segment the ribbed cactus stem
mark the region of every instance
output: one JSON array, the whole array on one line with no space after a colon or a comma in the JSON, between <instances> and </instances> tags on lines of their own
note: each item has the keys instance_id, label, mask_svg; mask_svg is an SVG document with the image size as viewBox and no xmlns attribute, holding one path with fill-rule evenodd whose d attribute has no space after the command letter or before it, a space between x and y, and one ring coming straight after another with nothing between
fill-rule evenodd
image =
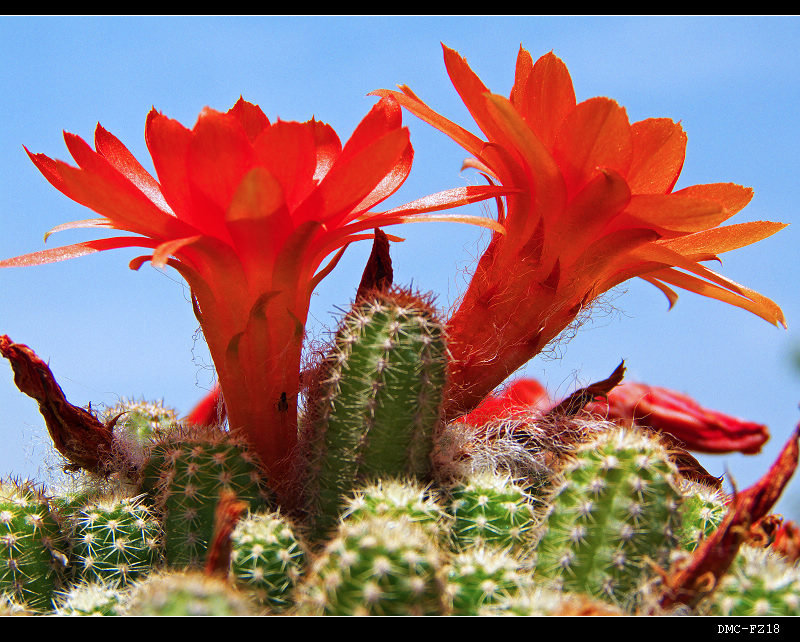
<instances>
[{"instance_id":1,"label":"ribbed cactus stem","mask_svg":"<svg viewBox=\"0 0 800 642\"><path fill-rule=\"evenodd\" d=\"M741 548L729 572L721 579L717 588L705 605L711 615L738 616L800 616L800 568L768 550L746 546Z\"/></svg>"},{"instance_id":2,"label":"ribbed cactus stem","mask_svg":"<svg viewBox=\"0 0 800 642\"><path fill-rule=\"evenodd\" d=\"M373 518L354 522L347 520L342 522L336 536L328 542L325 549L315 560L310 570L308 580L301 585L299 604L301 614L416 616L445 614L446 601L442 552L431 537L420 528L404 520Z\"/></svg>"},{"instance_id":3,"label":"ribbed cactus stem","mask_svg":"<svg viewBox=\"0 0 800 642\"><path fill-rule=\"evenodd\" d=\"M1 481L0 486L0 592L7 595L18 604L26 605L32 609L45 611L51 609L54 595L64 584L69 563L67 540L44 492L29 482Z\"/></svg>"},{"instance_id":4,"label":"ribbed cactus stem","mask_svg":"<svg viewBox=\"0 0 800 642\"><path fill-rule=\"evenodd\" d=\"M729 509L726 503L727 497L720 489L710 487L700 483L688 481L682 481L681 490L683 497L683 513L681 525L678 531L681 547L692 552L702 540L710 535L721 523Z\"/></svg>"},{"instance_id":5,"label":"ribbed cactus stem","mask_svg":"<svg viewBox=\"0 0 800 642\"><path fill-rule=\"evenodd\" d=\"M292 524L278 512L250 514L238 523L231 537L232 550L230 568L232 580L243 590L249 591L263 604L274 611L280 611L292 605L294 589L304 572L306 565L306 554L294 531Z\"/></svg>"},{"instance_id":6,"label":"ribbed cactus stem","mask_svg":"<svg viewBox=\"0 0 800 642\"><path fill-rule=\"evenodd\" d=\"M151 451L150 460L142 473L142 489L148 492L161 516L164 535L166 561L173 566L198 566L204 562L215 525L215 511L222 495L229 492L248 505L251 510L270 509L271 502L264 472L259 459L249 448L243 438L213 428L209 429L176 429L167 434Z\"/></svg>"},{"instance_id":7,"label":"ribbed cactus stem","mask_svg":"<svg viewBox=\"0 0 800 642\"><path fill-rule=\"evenodd\" d=\"M343 510L343 519L353 522L371 519L376 517L393 520L404 520L421 528L437 541L448 542L450 535L452 518L440 504L432 487L413 479L387 479L374 482L358 489Z\"/></svg>"},{"instance_id":8,"label":"ribbed cactus stem","mask_svg":"<svg viewBox=\"0 0 800 642\"><path fill-rule=\"evenodd\" d=\"M664 448L655 440L633 431L613 430L582 446L562 472L563 480L553 493L537 550L536 573L541 580L549 579L565 591L581 592L632 608L638 588L653 572L652 565L666 566L669 554L678 544L676 533L680 523L681 495L677 487L677 471Z\"/></svg>"},{"instance_id":9,"label":"ribbed cactus stem","mask_svg":"<svg viewBox=\"0 0 800 642\"><path fill-rule=\"evenodd\" d=\"M155 439L173 429L177 428L179 423L178 415L175 410L164 405L163 401L154 401L122 399L119 403L109 408L103 415L106 422L114 421L114 442L116 450L126 459L128 463L138 467L146 457L148 448Z\"/></svg>"},{"instance_id":10,"label":"ribbed cactus stem","mask_svg":"<svg viewBox=\"0 0 800 642\"><path fill-rule=\"evenodd\" d=\"M530 570L526 563L508 549L502 549L491 547L476 546L453 556L450 561L447 572L447 590L451 603L451 614L458 616L478 616L483 608L509 598L533 587L533 582Z\"/></svg>"},{"instance_id":11,"label":"ribbed cactus stem","mask_svg":"<svg viewBox=\"0 0 800 642\"><path fill-rule=\"evenodd\" d=\"M79 582L58 595L56 601L55 615L62 616L117 616L122 615L122 605L126 597L125 590L120 588L114 583L110 584L100 581Z\"/></svg>"},{"instance_id":12,"label":"ribbed cactus stem","mask_svg":"<svg viewBox=\"0 0 800 642\"><path fill-rule=\"evenodd\" d=\"M453 533L455 547L459 550L466 550L475 547L488 546L525 552L532 547L535 523L533 498L506 473L485 471L454 483L449 490L451 499L450 510L455 519Z\"/></svg>"},{"instance_id":13,"label":"ribbed cactus stem","mask_svg":"<svg viewBox=\"0 0 800 642\"><path fill-rule=\"evenodd\" d=\"M315 381L310 390L309 422L303 438L308 460L306 487L308 506L319 533L334 526L343 503L357 485L366 480L399 476L424 477L430 473L434 433L440 420L447 364L443 326L429 301L405 291L391 289L359 300L343 319L330 351L317 371Z\"/></svg>"},{"instance_id":14,"label":"ribbed cactus stem","mask_svg":"<svg viewBox=\"0 0 800 642\"><path fill-rule=\"evenodd\" d=\"M88 581L104 581L110 585L123 585L136 578L150 572L161 560L161 526L149 506L142 501L143 497L121 498L111 497L93 501L74 510L66 519L73 548L72 552L77 574Z\"/></svg>"}]
</instances>

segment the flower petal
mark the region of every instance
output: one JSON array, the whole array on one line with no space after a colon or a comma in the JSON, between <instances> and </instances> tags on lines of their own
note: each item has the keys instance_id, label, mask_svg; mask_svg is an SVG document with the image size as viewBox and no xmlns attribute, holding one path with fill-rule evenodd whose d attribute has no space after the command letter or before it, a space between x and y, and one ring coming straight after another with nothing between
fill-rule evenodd
<instances>
[{"instance_id":1,"label":"flower petal","mask_svg":"<svg viewBox=\"0 0 800 642\"><path fill-rule=\"evenodd\" d=\"M648 275L653 278L677 286L703 296L721 301L749 311L774 325L786 327L785 317L780 307L773 301L753 290L727 279L730 284L727 288L673 269L654 271Z\"/></svg>"},{"instance_id":2,"label":"flower petal","mask_svg":"<svg viewBox=\"0 0 800 642\"><path fill-rule=\"evenodd\" d=\"M295 211L293 215L297 222L312 220L323 221L330 227L338 226L353 217L353 208L373 191L406 155L409 144L409 136L407 128L393 130L382 136L355 154L347 157L343 153L316 189Z\"/></svg>"},{"instance_id":3,"label":"flower petal","mask_svg":"<svg viewBox=\"0 0 800 642\"><path fill-rule=\"evenodd\" d=\"M670 435L680 441L683 447L696 452L711 453L741 452L747 454L757 454L769 438L769 432L766 425L733 417L724 413L703 407L688 395L669 389L637 383L627 383L616 387L607 394L606 399L593 401L586 407L587 411L597 413L611 420L642 426Z\"/></svg>"},{"instance_id":4,"label":"flower petal","mask_svg":"<svg viewBox=\"0 0 800 642\"><path fill-rule=\"evenodd\" d=\"M649 225L663 236L667 237L697 232L716 227L728 219L734 214L723 207L719 202L690 196L678 192L670 194L634 194L625 212L625 218L631 226Z\"/></svg>"},{"instance_id":5,"label":"flower petal","mask_svg":"<svg viewBox=\"0 0 800 642\"><path fill-rule=\"evenodd\" d=\"M684 164L687 137L681 126L670 119L662 118L651 118L631 124L633 155L627 179L633 193L642 194L665 194L671 191L678 179Z\"/></svg>"},{"instance_id":6,"label":"flower petal","mask_svg":"<svg viewBox=\"0 0 800 642\"><path fill-rule=\"evenodd\" d=\"M174 215L171 209L164 198L159 184L144 168L118 139L98 124L95 131L95 145L97 152L103 156L114 168L124 176L152 201L159 208L170 215Z\"/></svg>"},{"instance_id":7,"label":"flower petal","mask_svg":"<svg viewBox=\"0 0 800 642\"><path fill-rule=\"evenodd\" d=\"M520 47L518 55L514 86L509 97L514 107L534 133L548 149L552 149L559 129L564 119L576 107L576 99L571 77L564 63L551 52L539 58L534 66L529 52Z\"/></svg>"},{"instance_id":8,"label":"flower petal","mask_svg":"<svg viewBox=\"0 0 800 642\"><path fill-rule=\"evenodd\" d=\"M260 135L262 131L270 125L269 120L260 107L244 100L241 96L235 105L227 112L237 119L251 143Z\"/></svg>"},{"instance_id":9,"label":"flower petal","mask_svg":"<svg viewBox=\"0 0 800 642\"><path fill-rule=\"evenodd\" d=\"M263 131L254 144L255 160L257 164L267 169L272 176L280 183L287 204L291 210L303 200L315 186L314 175L317 168L317 154L314 142L314 126L304 123L279 121Z\"/></svg>"},{"instance_id":10,"label":"flower petal","mask_svg":"<svg viewBox=\"0 0 800 642\"><path fill-rule=\"evenodd\" d=\"M787 226L788 224L764 221L757 221L730 225L723 227L710 229L677 238L664 241L665 246L685 256L690 256L696 254L709 254L714 255L747 246L769 237Z\"/></svg>"},{"instance_id":11,"label":"flower petal","mask_svg":"<svg viewBox=\"0 0 800 642\"><path fill-rule=\"evenodd\" d=\"M564 120L558 134L554 150L554 155L561 169L570 192L576 191L590 179L597 167L603 167L614 170L623 176L627 175L632 159L633 151L631 129L625 109L611 99L599 97L582 102Z\"/></svg>"},{"instance_id":12,"label":"flower petal","mask_svg":"<svg viewBox=\"0 0 800 642\"><path fill-rule=\"evenodd\" d=\"M718 183L714 184L708 184L696 185L685 188L674 193L691 197L717 201L732 215L737 213L747 205L751 200L753 196L753 189L730 183Z\"/></svg>"},{"instance_id":13,"label":"flower petal","mask_svg":"<svg viewBox=\"0 0 800 642\"><path fill-rule=\"evenodd\" d=\"M0 268L11 267L23 267L56 262L107 250L128 247L155 247L156 243L149 239L138 237L114 237L95 240L40 251L7 259L0 260Z\"/></svg>"},{"instance_id":14,"label":"flower petal","mask_svg":"<svg viewBox=\"0 0 800 642\"><path fill-rule=\"evenodd\" d=\"M158 207L79 137L65 133L65 142L81 168L75 168L61 161L51 159L42 154L29 154L30 158L51 184L68 197L89 208L101 215L112 220L121 227L144 235L169 236L184 229L181 224Z\"/></svg>"},{"instance_id":15,"label":"flower petal","mask_svg":"<svg viewBox=\"0 0 800 642\"><path fill-rule=\"evenodd\" d=\"M244 175L254 166L254 151L243 128L237 119L229 115L205 108L201 114L193 130L193 135L189 146L187 159L191 184L196 190L204 195L222 211L226 211L237 188Z\"/></svg>"},{"instance_id":16,"label":"flower petal","mask_svg":"<svg viewBox=\"0 0 800 642\"><path fill-rule=\"evenodd\" d=\"M438 129L447 135L466 150L476 156L480 154L481 150L485 143L479 138L462 127L445 118L431 109L417 97L411 89L403 85L399 87L403 93L387 90L378 90L368 94L383 97L390 96L414 115Z\"/></svg>"}]
</instances>

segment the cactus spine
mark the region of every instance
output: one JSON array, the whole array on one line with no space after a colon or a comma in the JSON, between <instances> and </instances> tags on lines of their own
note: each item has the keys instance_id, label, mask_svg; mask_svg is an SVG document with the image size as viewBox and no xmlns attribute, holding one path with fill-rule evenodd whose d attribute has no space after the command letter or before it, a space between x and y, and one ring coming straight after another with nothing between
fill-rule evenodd
<instances>
[{"instance_id":1,"label":"cactus spine","mask_svg":"<svg viewBox=\"0 0 800 642\"><path fill-rule=\"evenodd\" d=\"M533 585L529 567L520 559L507 550L491 547L475 546L464 552L452 556L447 571L447 590L450 600L451 615L470 616L479 615L483 608L514 596L526 589L531 589Z\"/></svg>"},{"instance_id":2,"label":"cactus spine","mask_svg":"<svg viewBox=\"0 0 800 642\"><path fill-rule=\"evenodd\" d=\"M725 494L721 490L708 487L701 483L685 481L680 485L683 496L683 514L681 524L678 533L681 547L692 552L702 540L710 535L719 526L728 510Z\"/></svg>"},{"instance_id":3,"label":"cactus spine","mask_svg":"<svg viewBox=\"0 0 800 642\"><path fill-rule=\"evenodd\" d=\"M676 532L680 523L680 493L676 485L677 471L664 450L655 440L632 431L614 430L581 447L563 471L563 481L554 491L537 551L536 574L542 579L549 579L565 591L581 592L631 607L636 590L651 572L650 563L666 565L669 552L678 546Z\"/></svg>"},{"instance_id":4,"label":"cactus spine","mask_svg":"<svg viewBox=\"0 0 800 642\"><path fill-rule=\"evenodd\" d=\"M98 582L82 582L74 585L64 592L58 595L54 614L61 616L117 616L122 614L122 607L125 597L125 592L114 584L107 584L99 580Z\"/></svg>"},{"instance_id":5,"label":"cactus spine","mask_svg":"<svg viewBox=\"0 0 800 642\"><path fill-rule=\"evenodd\" d=\"M374 482L358 489L345 507L342 518L353 522L376 517L391 520L404 520L419 527L437 541L444 543L449 541L452 518L435 498L433 488L412 479L387 479Z\"/></svg>"},{"instance_id":6,"label":"cactus spine","mask_svg":"<svg viewBox=\"0 0 800 642\"><path fill-rule=\"evenodd\" d=\"M329 353L319 368L310 395L309 425L305 438L308 459L307 492L310 513L316 517L315 531L319 536L334 526L343 504L356 486L370 479L402 476L423 477L430 473L434 433L440 421L447 362L443 327L429 302L407 292L393 289L361 300L345 316Z\"/></svg>"}]
</instances>

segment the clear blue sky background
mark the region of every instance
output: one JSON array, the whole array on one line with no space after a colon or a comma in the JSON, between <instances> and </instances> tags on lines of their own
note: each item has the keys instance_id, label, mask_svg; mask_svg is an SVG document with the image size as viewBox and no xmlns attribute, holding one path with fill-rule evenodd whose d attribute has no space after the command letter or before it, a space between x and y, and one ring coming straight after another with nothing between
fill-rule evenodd
<instances>
[{"instance_id":1,"label":"clear blue sky background","mask_svg":"<svg viewBox=\"0 0 800 642\"><path fill-rule=\"evenodd\" d=\"M405 82L436 109L475 131L446 75L439 42L458 50L494 92L508 94L520 43L536 57L552 50L570 67L579 100L606 94L626 106L630 118L669 117L681 121L688 134L687 161L678 187L711 182L735 182L756 188L754 201L730 222L777 220L795 224L760 244L725 255L722 273L778 301L790 322L787 333L746 312L686 292L669 313L664 295L643 282L632 281L552 356L535 358L522 373L542 380L556 398L609 374L624 357L629 379L685 391L705 405L769 425L772 437L760 456L701 456L707 468L745 488L766 470L800 418L800 371L792 366L791 352L799 345L798 233L797 199L800 141L797 107L800 102L800 22L797 18L527 17L429 17L43 18L3 17L0 26L0 257L43 249L42 234L56 224L92 216L52 188L30 162L21 146L69 161L60 132L65 129L90 140L98 120L150 167L143 136L145 117L152 106L190 126L204 105L225 111L241 96L260 105L271 119L328 121L344 141L374 102L366 93ZM72 404L112 405L120 396L160 399L185 414L212 384L211 364L180 277L147 266L135 273L126 268L135 251L121 250L53 265L0 271L0 332L32 347L49 362ZM486 237L479 230L451 223L403 226L406 242L393 247L396 281L436 292L443 309L455 300ZM0 473L46 478L47 435L35 402L17 391L6 361L0 364ZM479 182L474 174L458 172L465 153L446 137L411 116L406 116L417 155L411 176L389 206L444 189ZM354 293L370 246L352 248L314 297L309 334L320 339L336 323L336 306L346 306ZM800 482L796 479L777 509L800 520ZM48 247L91 238L86 230L51 237Z\"/></svg>"}]
</instances>

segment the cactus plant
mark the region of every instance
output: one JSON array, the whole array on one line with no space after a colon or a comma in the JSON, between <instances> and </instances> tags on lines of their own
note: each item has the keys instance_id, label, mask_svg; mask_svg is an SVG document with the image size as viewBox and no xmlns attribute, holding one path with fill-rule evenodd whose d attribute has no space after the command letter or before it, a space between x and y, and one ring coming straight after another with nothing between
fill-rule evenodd
<instances>
[{"instance_id":1,"label":"cactus plant","mask_svg":"<svg viewBox=\"0 0 800 642\"><path fill-rule=\"evenodd\" d=\"M404 519L420 527L435 539L444 541L450 537L450 533L452 518L434 496L436 491L429 485L425 485L414 479L387 479L376 481L358 489L343 510L342 518L351 521L355 521L378 517L386 519Z\"/></svg>"},{"instance_id":2,"label":"cactus plant","mask_svg":"<svg viewBox=\"0 0 800 642\"><path fill-rule=\"evenodd\" d=\"M133 616L250 616L259 614L259 610L247 595L235 589L225 580L216 576L210 576L194 571L175 571L157 573L133 584L124 605L124 615Z\"/></svg>"},{"instance_id":3,"label":"cactus plant","mask_svg":"<svg viewBox=\"0 0 800 642\"><path fill-rule=\"evenodd\" d=\"M455 519L453 527L453 539L457 548L463 550L476 546L489 545L503 549L512 548L518 551L524 551L532 546L535 526L534 499L506 473L485 471L455 483L449 488L450 510Z\"/></svg>"},{"instance_id":4,"label":"cactus plant","mask_svg":"<svg viewBox=\"0 0 800 642\"><path fill-rule=\"evenodd\" d=\"M159 436L179 426L178 414L175 410L164 405L163 400L155 401L121 399L121 401L108 409L105 413L106 421L114 421L114 439L116 448L130 461L135 464L140 463L147 457L148 445Z\"/></svg>"},{"instance_id":5,"label":"cactus plant","mask_svg":"<svg viewBox=\"0 0 800 642\"><path fill-rule=\"evenodd\" d=\"M87 581L104 581L110 585L123 585L149 571L161 561L161 527L149 506L144 503L142 496L131 498L114 496L89 502L75 510L65 519L70 528L69 535L72 542L72 552L76 574Z\"/></svg>"},{"instance_id":6,"label":"cactus plant","mask_svg":"<svg viewBox=\"0 0 800 642\"><path fill-rule=\"evenodd\" d=\"M681 489L683 497L683 513L678 533L681 547L689 551L695 550L700 541L712 533L721 523L728 509L726 503L728 499L723 491L718 488L713 488L701 483L684 480L681 485Z\"/></svg>"},{"instance_id":7,"label":"cactus plant","mask_svg":"<svg viewBox=\"0 0 800 642\"><path fill-rule=\"evenodd\" d=\"M299 612L303 614L345 615L441 615L445 613L446 599L442 551L424 530L406 520L369 518L355 521L346 520L342 522L334 538L329 541L324 550L314 561L307 578L301 585L298 600Z\"/></svg>"},{"instance_id":8,"label":"cactus plant","mask_svg":"<svg viewBox=\"0 0 800 642\"><path fill-rule=\"evenodd\" d=\"M91 581L76 583L57 595L54 614L61 616L117 616L122 614L122 608L126 596L125 591L114 583L108 584L101 581Z\"/></svg>"},{"instance_id":9,"label":"cactus plant","mask_svg":"<svg viewBox=\"0 0 800 642\"><path fill-rule=\"evenodd\" d=\"M357 485L371 479L398 476L424 477L430 473L434 433L440 421L447 362L443 327L428 300L398 288L360 299L346 315L337 333L331 350L317 370L310 392L308 420L304 436L304 445L308 463L306 494L309 511L315 521L315 532L320 536L334 526L344 503Z\"/></svg>"},{"instance_id":10,"label":"cactus plant","mask_svg":"<svg viewBox=\"0 0 800 642\"><path fill-rule=\"evenodd\" d=\"M447 570L447 591L450 601L450 611L452 615L461 616L479 615L482 609L491 604L495 604L532 587L533 583L529 565L509 550L503 550L493 547L475 546L451 557Z\"/></svg>"},{"instance_id":11,"label":"cactus plant","mask_svg":"<svg viewBox=\"0 0 800 642\"><path fill-rule=\"evenodd\" d=\"M563 481L553 492L537 548L535 567L537 578L548 580L565 591L582 592L633 609L636 591L652 574L651 564L666 564L670 551L678 546L677 530L680 524L681 496L677 486L678 474L665 449L657 440L635 431L621 429L608 432L581 447L562 471Z\"/></svg>"},{"instance_id":12,"label":"cactus plant","mask_svg":"<svg viewBox=\"0 0 800 642\"><path fill-rule=\"evenodd\" d=\"M730 570L721 580L715 591L707 601L704 607L710 615L740 616L800 616L800 567L789 562L767 549L744 546L740 550Z\"/></svg>"},{"instance_id":13,"label":"cactus plant","mask_svg":"<svg viewBox=\"0 0 800 642\"><path fill-rule=\"evenodd\" d=\"M60 589L65 581L69 559L68 542L44 491L28 481L0 480L0 591L15 601L36 610L46 611L52 608L52 600L56 591Z\"/></svg>"},{"instance_id":14,"label":"cactus plant","mask_svg":"<svg viewBox=\"0 0 800 642\"><path fill-rule=\"evenodd\" d=\"M241 437L216 429L183 429L172 430L152 448L149 462L142 471L142 489L149 492L160 515L164 532L164 552L167 563L176 567L197 566L204 561L208 544L213 534L215 510L222 491L230 491L254 511L270 508L272 500L260 462Z\"/></svg>"},{"instance_id":15,"label":"cactus plant","mask_svg":"<svg viewBox=\"0 0 800 642\"><path fill-rule=\"evenodd\" d=\"M243 590L247 590L257 598L259 602L274 611L283 610L292 604L292 593L306 567L306 554L289 521L278 512L266 513L252 513L238 523L231 536L231 579Z\"/></svg>"}]
</instances>

